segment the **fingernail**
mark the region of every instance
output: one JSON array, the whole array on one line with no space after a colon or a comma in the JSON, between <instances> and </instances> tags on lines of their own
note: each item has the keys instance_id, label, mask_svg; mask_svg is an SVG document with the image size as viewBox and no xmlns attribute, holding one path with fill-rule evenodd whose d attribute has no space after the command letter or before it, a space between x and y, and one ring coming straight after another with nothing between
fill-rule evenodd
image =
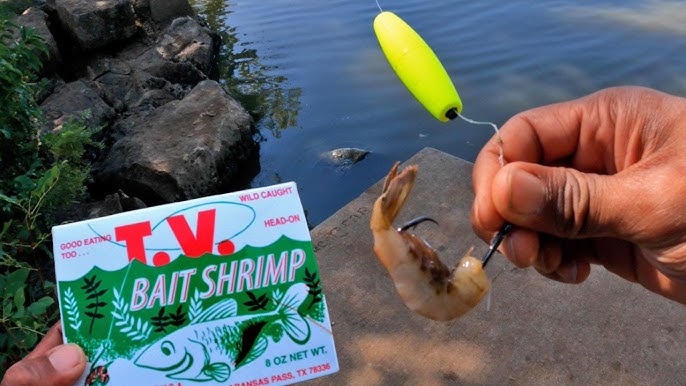
<instances>
[{"instance_id":1,"label":"fingernail","mask_svg":"<svg viewBox=\"0 0 686 386\"><path fill-rule=\"evenodd\" d=\"M512 239L512 237L505 237L505 242L501 244L501 248L504 248L504 251L500 252L502 253L508 257L511 261L516 262L517 262L516 255L515 257L514 251L515 251Z\"/></svg>"},{"instance_id":2,"label":"fingernail","mask_svg":"<svg viewBox=\"0 0 686 386\"><path fill-rule=\"evenodd\" d=\"M562 280L566 283L573 283L571 284L577 283L578 270L577 263L573 261L573 262L564 265L559 268L557 272Z\"/></svg>"},{"instance_id":3,"label":"fingernail","mask_svg":"<svg viewBox=\"0 0 686 386\"><path fill-rule=\"evenodd\" d=\"M545 187L539 178L525 171L515 168L510 171L510 209L514 212L521 215L535 215L540 213L543 208L545 196Z\"/></svg>"},{"instance_id":4,"label":"fingernail","mask_svg":"<svg viewBox=\"0 0 686 386\"><path fill-rule=\"evenodd\" d=\"M475 200L473 207L474 214L474 218L477 226L482 227L482 224L480 210L480 205L478 200Z\"/></svg>"},{"instance_id":5,"label":"fingernail","mask_svg":"<svg viewBox=\"0 0 686 386\"><path fill-rule=\"evenodd\" d=\"M66 344L57 347L49 354L48 359L56 370L60 372L67 372L72 370L86 360L83 350L78 346L74 344Z\"/></svg>"}]
</instances>

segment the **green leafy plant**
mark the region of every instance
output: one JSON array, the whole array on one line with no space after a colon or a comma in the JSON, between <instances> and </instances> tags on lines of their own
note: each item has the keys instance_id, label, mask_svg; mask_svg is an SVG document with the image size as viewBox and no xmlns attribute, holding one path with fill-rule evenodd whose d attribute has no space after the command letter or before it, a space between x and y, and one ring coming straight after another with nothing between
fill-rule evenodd
<instances>
[{"instance_id":1,"label":"green leafy plant","mask_svg":"<svg viewBox=\"0 0 686 386\"><path fill-rule=\"evenodd\" d=\"M42 114L33 96L41 66L37 52L48 53L40 37L26 29L18 27L7 20L1 20L0 25L0 162L3 166L0 170L0 189L5 190L15 177L37 169L40 164L40 159L37 153L38 143L36 125ZM14 39L16 32L20 37L19 41Z\"/></svg>"},{"instance_id":2,"label":"green leafy plant","mask_svg":"<svg viewBox=\"0 0 686 386\"><path fill-rule=\"evenodd\" d=\"M0 336L0 346L17 348L23 350L29 350L34 347L44 326L43 316L54 301L51 297L44 296L34 301L26 297L29 269L16 269L9 273L0 276L0 287L4 289L2 297L2 315L0 319L5 331ZM5 361L10 353L2 351L0 358Z\"/></svg>"},{"instance_id":3,"label":"green leafy plant","mask_svg":"<svg viewBox=\"0 0 686 386\"><path fill-rule=\"evenodd\" d=\"M32 0L2 0L0 3L0 18L6 19L12 17L12 16L21 14L25 10L32 5L35 5L36 2Z\"/></svg>"},{"instance_id":4,"label":"green leafy plant","mask_svg":"<svg viewBox=\"0 0 686 386\"><path fill-rule=\"evenodd\" d=\"M54 216L68 204L76 201L83 195L90 168L85 158L89 148L97 148L98 144L90 138L98 130L87 128L82 118L66 123L59 132L45 136L40 134L42 115L34 94L40 87L41 62L38 55L47 54L47 50L41 39L31 31L17 26L3 18L0 22L0 166L0 261L0 284L3 310L0 320L0 379L11 364L24 357L59 316L55 300L55 286L52 282L53 272L50 231ZM71 323L80 326L77 304L71 304Z\"/></svg>"}]
</instances>

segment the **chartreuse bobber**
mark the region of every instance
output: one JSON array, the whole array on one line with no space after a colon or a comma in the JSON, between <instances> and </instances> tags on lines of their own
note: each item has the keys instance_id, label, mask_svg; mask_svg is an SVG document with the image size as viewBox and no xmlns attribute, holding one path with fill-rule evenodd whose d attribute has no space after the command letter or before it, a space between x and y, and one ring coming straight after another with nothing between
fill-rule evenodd
<instances>
[{"instance_id":1,"label":"chartreuse bobber","mask_svg":"<svg viewBox=\"0 0 686 386\"><path fill-rule=\"evenodd\" d=\"M406 23L392 12L384 11L377 15L373 24L375 33L382 49L393 70L418 101L437 119L444 122L455 118L462 110L462 102L448 74L436 55L423 39Z\"/></svg>"}]
</instances>

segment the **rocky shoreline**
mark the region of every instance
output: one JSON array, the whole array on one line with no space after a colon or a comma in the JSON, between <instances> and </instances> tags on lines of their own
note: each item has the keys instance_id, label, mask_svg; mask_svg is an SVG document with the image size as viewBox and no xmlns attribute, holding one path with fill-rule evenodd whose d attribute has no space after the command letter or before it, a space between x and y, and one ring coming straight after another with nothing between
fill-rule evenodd
<instances>
[{"instance_id":1,"label":"rocky shoreline","mask_svg":"<svg viewBox=\"0 0 686 386\"><path fill-rule=\"evenodd\" d=\"M220 36L202 23L186 0L51 0L28 9L16 19L17 24L34 29L46 42L50 55L42 57L45 75L51 86L39 102L45 119L42 131L59 131L66 121L87 115L86 122L90 127L102 127L101 136L106 146L97 156L93 166L94 183L90 188L93 197L102 199L100 203L92 203L77 211L79 219L100 216L145 206L190 199L231 190L242 186L259 171L259 145L252 116L216 81L217 56L221 43Z\"/></svg>"}]
</instances>

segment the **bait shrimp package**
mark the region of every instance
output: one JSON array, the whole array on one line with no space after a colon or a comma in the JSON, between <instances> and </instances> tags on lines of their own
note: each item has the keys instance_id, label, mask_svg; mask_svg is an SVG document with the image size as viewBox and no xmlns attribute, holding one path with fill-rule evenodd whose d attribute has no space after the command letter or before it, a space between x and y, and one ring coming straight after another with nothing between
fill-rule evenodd
<instances>
[{"instance_id":1,"label":"bait shrimp package","mask_svg":"<svg viewBox=\"0 0 686 386\"><path fill-rule=\"evenodd\" d=\"M328 312L304 212L294 182L176 203L53 227L55 266L64 339L82 346L89 359L89 365L78 385L139 386L236 385L247 386L291 384L337 372L338 365Z\"/></svg>"}]
</instances>

